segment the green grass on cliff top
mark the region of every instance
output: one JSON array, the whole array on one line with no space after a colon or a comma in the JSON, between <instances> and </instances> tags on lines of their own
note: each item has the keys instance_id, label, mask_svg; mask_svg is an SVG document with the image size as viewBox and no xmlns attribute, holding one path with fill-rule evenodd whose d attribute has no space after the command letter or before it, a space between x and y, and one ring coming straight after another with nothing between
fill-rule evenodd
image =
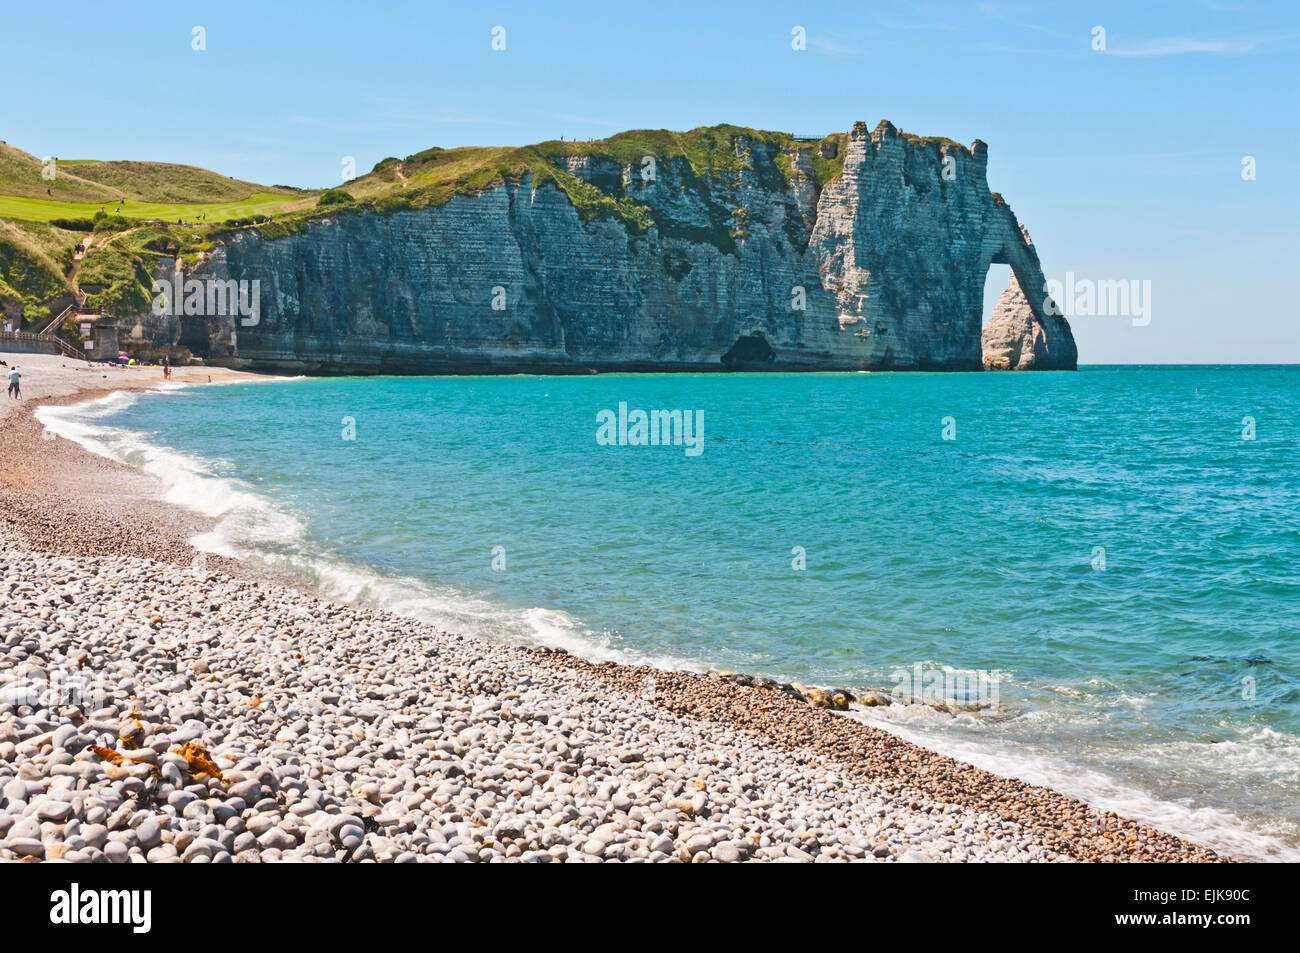
<instances>
[{"instance_id":1,"label":"green grass on cliff top","mask_svg":"<svg viewBox=\"0 0 1300 953\"><path fill-rule=\"evenodd\" d=\"M92 218L101 210L110 215L116 213L127 219L175 221L180 218L193 221L206 212L207 220L220 222L229 219L278 214L289 205L297 203L301 197L277 192L256 192L239 200L207 203L172 203L129 199L105 202L66 202L22 196L0 194L0 218L45 222L61 219L75 220Z\"/></svg>"},{"instance_id":2,"label":"green grass on cliff top","mask_svg":"<svg viewBox=\"0 0 1300 953\"><path fill-rule=\"evenodd\" d=\"M434 148L402 159L384 159L371 172L343 185L360 206L385 211L444 204L456 195L478 193L531 174L533 187L552 184L565 193L583 219L608 218L619 220L635 233L655 225L649 206L635 198L646 157L652 158L660 171L672 163L684 162L694 180L724 185L737 174L767 159L754 157L755 145L771 156L771 167L785 186L797 173L788 155L810 149L815 158L820 143L796 141L790 134L721 124L678 133L667 130L629 130L601 140L583 141L554 140L523 147L486 147ZM602 159L632 171L630 182L623 182L620 174L594 184L567 171L566 158ZM814 170L821 185L842 171L842 157L837 160L813 159ZM845 134L830 135L842 152Z\"/></svg>"}]
</instances>

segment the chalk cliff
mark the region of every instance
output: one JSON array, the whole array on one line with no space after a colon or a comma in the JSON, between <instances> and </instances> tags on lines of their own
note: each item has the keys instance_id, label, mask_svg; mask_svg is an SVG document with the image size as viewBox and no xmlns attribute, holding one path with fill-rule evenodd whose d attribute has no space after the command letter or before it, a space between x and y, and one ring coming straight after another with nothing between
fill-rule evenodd
<instances>
[{"instance_id":1,"label":"chalk cliff","mask_svg":"<svg viewBox=\"0 0 1300 953\"><path fill-rule=\"evenodd\" d=\"M686 156L666 154L648 167L616 149L544 156L566 188L531 171L424 208L324 213L287 236L254 227L226 233L188 277L261 282L259 324L242 328L236 318L181 318L178 342L216 362L319 372L466 372L769 368L775 370L940 369L1074 369L1077 351L1066 320L1044 313L1044 297L1018 291L1045 287L1037 254L1013 212L986 182L987 146L908 136L885 122L814 142L739 132L724 139L735 162L704 168ZM981 335L982 288L994 262L1010 264L1013 278L995 319ZM593 197L594 214L573 195Z\"/></svg>"}]
</instances>

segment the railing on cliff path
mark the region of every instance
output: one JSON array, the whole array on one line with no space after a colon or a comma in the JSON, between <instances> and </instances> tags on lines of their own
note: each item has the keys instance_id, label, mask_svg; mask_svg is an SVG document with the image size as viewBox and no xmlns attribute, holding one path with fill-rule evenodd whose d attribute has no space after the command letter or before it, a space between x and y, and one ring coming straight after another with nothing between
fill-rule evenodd
<instances>
[{"instance_id":1,"label":"railing on cliff path","mask_svg":"<svg viewBox=\"0 0 1300 953\"><path fill-rule=\"evenodd\" d=\"M0 331L0 351L10 349L33 353L61 354L75 359L88 360L84 352L75 346L54 335L48 335L30 331ZM6 345L14 345L14 348L6 348Z\"/></svg>"},{"instance_id":2,"label":"railing on cliff path","mask_svg":"<svg viewBox=\"0 0 1300 953\"><path fill-rule=\"evenodd\" d=\"M36 333L43 335L49 335L54 333L61 325L66 317L77 311L77 306L75 302L68 305L64 310L37 329Z\"/></svg>"},{"instance_id":3,"label":"railing on cliff path","mask_svg":"<svg viewBox=\"0 0 1300 953\"><path fill-rule=\"evenodd\" d=\"M87 355L79 348L66 341L54 335L52 339L56 342L62 352L65 356L85 361L89 361Z\"/></svg>"},{"instance_id":4,"label":"railing on cliff path","mask_svg":"<svg viewBox=\"0 0 1300 953\"><path fill-rule=\"evenodd\" d=\"M36 330L38 334L49 335L55 334L65 319L71 316L99 317L105 313L104 307L87 308L74 303L65 308L61 313Z\"/></svg>"},{"instance_id":5,"label":"railing on cliff path","mask_svg":"<svg viewBox=\"0 0 1300 953\"><path fill-rule=\"evenodd\" d=\"M65 320L70 317L76 318L80 316L95 317L101 316L105 312L102 307L91 309L80 307L78 302L74 301L61 312L36 330L36 334L43 338L55 341L57 347L64 355L84 360L88 359L81 349L57 336L58 331Z\"/></svg>"}]
</instances>

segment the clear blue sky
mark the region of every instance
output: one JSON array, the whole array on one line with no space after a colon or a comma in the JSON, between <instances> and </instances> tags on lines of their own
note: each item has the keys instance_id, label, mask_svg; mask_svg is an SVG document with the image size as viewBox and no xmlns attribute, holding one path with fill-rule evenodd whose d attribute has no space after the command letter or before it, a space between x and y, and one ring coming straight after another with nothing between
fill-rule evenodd
<instances>
[{"instance_id":1,"label":"clear blue sky","mask_svg":"<svg viewBox=\"0 0 1300 953\"><path fill-rule=\"evenodd\" d=\"M1300 105L1300 4L1220 0L1063 4L1036 2L611 3L517 4L351 3L162 3L128 8L109 3L7 4L0 25L1 138L40 157L152 159L195 164L256 182L322 186L339 182L343 156L354 156L360 173L387 155L403 156L433 145L519 144L558 137L600 137L625 128L687 128L721 121L813 135L887 118L908 131L990 143L989 185L1004 194L1035 239L1048 276L1152 281L1151 324L1135 328L1126 317L1075 318L1081 363L1300 361L1300 316L1292 289L1300 243ZM1257 160L1257 180L1243 182L1240 165L1247 154ZM807 30L807 51L790 49L795 25ZM494 26L506 28L506 51L490 49ZM191 49L194 26L206 29L206 51ZM1106 52L1091 49L1096 26L1106 29Z\"/></svg>"}]
</instances>

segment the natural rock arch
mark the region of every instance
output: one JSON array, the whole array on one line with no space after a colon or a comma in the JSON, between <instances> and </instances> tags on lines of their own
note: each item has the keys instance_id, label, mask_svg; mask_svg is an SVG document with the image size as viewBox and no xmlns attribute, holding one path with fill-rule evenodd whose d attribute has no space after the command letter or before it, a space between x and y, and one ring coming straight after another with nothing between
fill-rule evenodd
<instances>
[{"instance_id":1,"label":"natural rock arch","mask_svg":"<svg viewBox=\"0 0 1300 953\"><path fill-rule=\"evenodd\" d=\"M1003 244L989 262L1010 265L1010 279L981 335L982 362L985 370L1046 370L1077 369L1077 350L1070 327L1046 291L1046 282L1027 230L1017 223L1018 240Z\"/></svg>"}]
</instances>

